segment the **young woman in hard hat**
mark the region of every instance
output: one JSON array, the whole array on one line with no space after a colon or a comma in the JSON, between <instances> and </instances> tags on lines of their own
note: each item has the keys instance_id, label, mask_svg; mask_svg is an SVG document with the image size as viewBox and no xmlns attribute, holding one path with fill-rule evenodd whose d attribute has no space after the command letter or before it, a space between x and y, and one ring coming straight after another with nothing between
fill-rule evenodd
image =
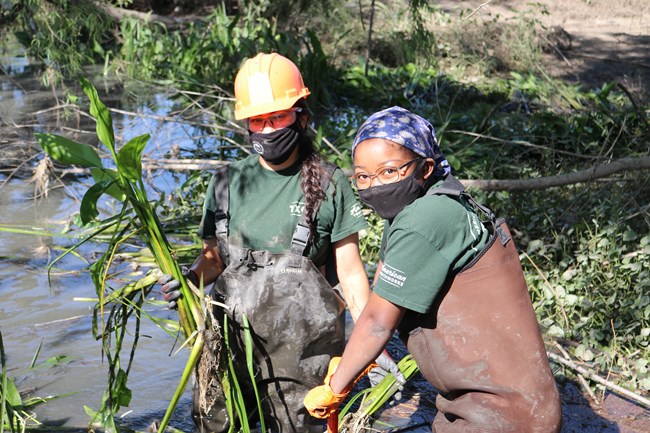
<instances>
[{"instance_id":1,"label":"young woman in hard hat","mask_svg":"<svg viewBox=\"0 0 650 433\"><path fill-rule=\"evenodd\" d=\"M254 394L249 383L240 331L245 315L253 332L256 363L256 383L262 399L265 425L271 432L322 432L322 425L309 416L302 404L306 392L324 379L330 357L342 353L344 341L343 299L332 287L337 280L352 317L356 320L368 299L369 285L358 247L358 232L367 226L349 181L340 170L320 159L305 131L309 117L305 99L309 93L295 64L280 54L261 54L244 62L235 79L235 119L245 121L255 154L217 170L209 185L199 234L203 240L203 250L186 276L196 285L215 283L212 294L221 303L227 306L230 345L235 354L234 362L250 412L255 411ZM209 391L211 401L195 399L193 415L202 431L220 432L228 430L229 422L220 388ZM400 373L394 362L384 354L377 360L381 367ZM163 289L166 299L172 302L177 295L174 284L167 284ZM223 317L224 311L217 308L214 315Z\"/></svg>"},{"instance_id":2,"label":"young woman in hard hat","mask_svg":"<svg viewBox=\"0 0 650 433\"><path fill-rule=\"evenodd\" d=\"M561 426L560 401L515 247L504 220L496 220L491 211L475 201L453 177L450 168L439 147L431 124L423 118L400 107L393 107L371 115L359 129L352 147L355 174L353 178L362 200L386 220L379 267L373 292L355 327L338 366L324 384L312 389L305 399L305 405L314 416L327 417L345 397L357 375L375 358L397 328L425 378L439 391L436 401L437 413L432 425L434 433L558 433Z\"/></svg>"}]
</instances>

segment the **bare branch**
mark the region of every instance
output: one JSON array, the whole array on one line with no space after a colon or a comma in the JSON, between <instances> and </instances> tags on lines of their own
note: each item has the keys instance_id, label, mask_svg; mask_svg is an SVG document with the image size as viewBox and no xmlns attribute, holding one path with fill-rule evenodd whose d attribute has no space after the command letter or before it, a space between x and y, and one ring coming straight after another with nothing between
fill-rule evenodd
<instances>
[{"instance_id":1,"label":"bare branch","mask_svg":"<svg viewBox=\"0 0 650 433\"><path fill-rule=\"evenodd\" d=\"M493 0L489 0L481 4L471 13L467 16L462 19L466 19L465 20L470 18L477 13L482 9L488 5Z\"/></svg>"},{"instance_id":2,"label":"bare branch","mask_svg":"<svg viewBox=\"0 0 650 433\"><path fill-rule=\"evenodd\" d=\"M576 172L547 177L527 179L514 179L500 180L496 179L488 180L462 180L461 182L468 188L478 188L487 191L514 191L537 190L569 185L579 183L590 182L616 173L650 169L650 157L641 157L637 158L622 158L609 163L582 170Z\"/></svg>"},{"instance_id":3,"label":"bare branch","mask_svg":"<svg viewBox=\"0 0 650 433\"><path fill-rule=\"evenodd\" d=\"M552 352L547 352L549 359L570 368L579 374L599 384L620 394L637 402L638 403L650 408L650 400L632 392L613 383L604 379L597 375L576 364L571 360L558 355Z\"/></svg>"},{"instance_id":4,"label":"bare branch","mask_svg":"<svg viewBox=\"0 0 650 433\"><path fill-rule=\"evenodd\" d=\"M461 134L473 137L492 141L500 143L518 145L552 152L585 159L598 159L598 156L591 156L552 148L548 146L539 145L523 140L511 140L473 132L458 130L445 130L445 133L450 133Z\"/></svg>"}]
</instances>

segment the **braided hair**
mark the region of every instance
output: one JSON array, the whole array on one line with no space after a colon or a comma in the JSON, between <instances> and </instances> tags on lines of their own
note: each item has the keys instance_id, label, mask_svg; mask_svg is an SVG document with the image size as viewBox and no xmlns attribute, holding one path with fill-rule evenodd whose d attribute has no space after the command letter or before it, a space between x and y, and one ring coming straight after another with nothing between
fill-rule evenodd
<instances>
[{"instance_id":1,"label":"braided hair","mask_svg":"<svg viewBox=\"0 0 650 433\"><path fill-rule=\"evenodd\" d=\"M303 130L300 134L300 140L299 144L300 148L301 170L301 188L305 198L307 219L311 235L315 238L317 234L316 227L316 214L321 202L326 198L326 191L323 190L322 183L323 176L327 175L323 167L324 163L323 159L315 149L312 138ZM294 105L303 109L302 110L307 113L308 109L304 100L300 100Z\"/></svg>"}]
</instances>

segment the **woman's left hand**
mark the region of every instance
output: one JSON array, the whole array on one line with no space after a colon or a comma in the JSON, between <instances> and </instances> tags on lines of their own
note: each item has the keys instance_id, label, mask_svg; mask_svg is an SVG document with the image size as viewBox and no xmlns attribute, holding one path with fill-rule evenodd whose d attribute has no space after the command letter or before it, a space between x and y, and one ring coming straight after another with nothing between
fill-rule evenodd
<instances>
[{"instance_id":1,"label":"woman's left hand","mask_svg":"<svg viewBox=\"0 0 650 433\"><path fill-rule=\"evenodd\" d=\"M384 350L375 361L378 366L372 369L367 375L372 386L376 386L388 373L392 374L400 385L399 390L394 395L394 400L401 400L401 390L403 389L403 385L406 383L406 379L390 355Z\"/></svg>"}]
</instances>

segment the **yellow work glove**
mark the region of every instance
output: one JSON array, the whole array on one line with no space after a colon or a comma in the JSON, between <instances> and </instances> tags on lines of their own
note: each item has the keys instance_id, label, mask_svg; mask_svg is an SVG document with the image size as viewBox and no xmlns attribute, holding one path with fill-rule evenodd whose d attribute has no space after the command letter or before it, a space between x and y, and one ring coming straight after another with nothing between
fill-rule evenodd
<instances>
[{"instance_id":1,"label":"yellow work glove","mask_svg":"<svg viewBox=\"0 0 650 433\"><path fill-rule=\"evenodd\" d=\"M330 414L336 412L340 403L344 400L348 393L348 390L340 394L335 394L332 390L329 384L324 384L316 387L309 391L304 400L304 404L307 410L313 417L323 419L328 418Z\"/></svg>"},{"instance_id":2,"label":"yellow work glove","mask_svg":"<svg viewBox=\"0 0 650 433\"><path fill-rule=\"evenodd\" d=\"M330 381L341 360L341 357L334 357L330 361L325 379L324 384L316 387L309 391L304 400L304 405L312 417L323 419L328 418L331 413L335 412L342 401L343 401L354 385L361 377L369 372L372 368L377 367L377 363L373 363L369 366L350 384L339 394L334 393L330 386Z\"/></svg>"},{"instance_id":3,"label":"yellow work glove","mask_svg":"<svg viewBox=\"0 0 650 433\"><path fill-rule=\"evenodd\" d=\"M330 361L325 379L323 385L318 386L309 391L307 395L304 399L304 404L308 411L313 417L323 419L327 418L332 413L336 411L339 405L345 398L350 390L345 390L340 394L335 394L332 390L329 384L332 376L341 361L341 357L333 357Z\"/></svg>"}]
</instances>

